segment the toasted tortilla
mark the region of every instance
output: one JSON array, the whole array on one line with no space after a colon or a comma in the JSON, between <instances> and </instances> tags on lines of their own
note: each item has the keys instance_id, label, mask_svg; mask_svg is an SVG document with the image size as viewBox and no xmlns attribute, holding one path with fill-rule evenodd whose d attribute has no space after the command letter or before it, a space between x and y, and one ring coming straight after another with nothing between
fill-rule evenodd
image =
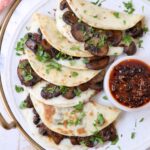
<instances>
[{"instance_id":1,"label":"toasted tortilla","mask_svg":"<svg viewBox=\"0 0 150 150\"><path fill-rule=\"evenodd\" d=\"M25 50L26 55L29 62L34 71L42 78L47 81L53 84L60 86L65 86L70 87L77 86L83 83L87 82L97 75L100 71L90 70L79 70L73 69L63 66L61 66L60 70L58 70L54 68L49 69L48 65L51 65L51 62L43 63L37 60L36 55L30 50ZM74 77L73 75L74 72L78 75Z\"/></svg>"},{"instance_id":2,"label":"toasted tortilla","mask_svg":"<svg viewBox=\"0 0 150 150\"><path fill-rule=\"evenodd\" d=\"M81 92L80 96L77 96L72 99L67 99L61 95L60 96L49 99L45 99L41 96L41 92L44 86L45 88L49 83L45 81L42 81L38 83L34 86L30 88L29 87L29 92L38 100L44 104L48 105L52 105L58 107L71 107L76 105L80 102L83 102L84 103L89 101L91 97L95 95L96 94L95 90L89 89L85 91Z\"/></svg>"},{"instance_id":3,"label":"toasted tortilla","mask_svg":"<svg viewBox=\"0 0 150 150\"><path fill-rule=\"evenodd\" d=\"M88 1L84 0L67 0L68 3L73 12L77 15L76 16L84 22L93 27L101 29L112 30L125 30L130 28L134 26L140 21L144 18L144 16L137 14L130 14L119 12L119 18L115 17L114 13L116 12L116 11L101 7L98 6L93 4Z\"/></svg>"},{"instance_id":4,"label":"toasted tortilla","mask_svg":"<svg viewBox=\"0 0 150 150\"><path fill-rule=\"evenodd\" d=\"M59 133L63 135L72 136L79 136L81 137L88 136L92 135L94 131L98 130L99 131L103 129L116 120L120 113L120 110L116 109L117 108L112 108L104 106L101 105L95 102L89 102L85 104L82 111L81 112L75 111L75 108L73 107L65 108L55 107L50 105L46 105L40 102L32 95L30 95L33 103L34 107L39 115L43 123L51 130L55 132ZM97 125L95 129L95 127L94 124L98 117L98 113L99 114L103 115L105 121L104 124L100 125ZM86 114L85 115L79 123L79 124L74 125L69 125L67 122L72 119L74 121L79 118L82 113Z\"/></svg>"},{"instance_id":5,"label":"toasted tortilla","mask_svg":"<svg viewBox=\"0 0 150 150\"><path fill-rule=\"evenodd\" d=\"M45 15L39 14L38 13L34 15L35 20L39 23L39 27L40 27L42 33L48 42L56 49L61 52L71 56L80 57L92 57L93 55L89 53L89 52L84 49L84 45L77 43L73 43L68 40L57 30L56 23L51 17Z\"/></svg>"},{"instance_id":6,"label":"toasted tortilla","mask_svg":"<svg viewBox=\"0 0 150 150\"><path fill-rule=\"evenodd\" d=\"M48 150L50 149L59 150L87 150L87 147L83 145L72 145L70 141L71 140L66 138L64 139L63 139L59 145L56 145L53 140L50 136L44 136L39 134L39 130L33 122L34 112L33 114L33 109L25 109L21 110L21 111L24 117L27 124L27 126L31 134L30 134L37 143L45 149Z\"/></svg>"}]
</instances>

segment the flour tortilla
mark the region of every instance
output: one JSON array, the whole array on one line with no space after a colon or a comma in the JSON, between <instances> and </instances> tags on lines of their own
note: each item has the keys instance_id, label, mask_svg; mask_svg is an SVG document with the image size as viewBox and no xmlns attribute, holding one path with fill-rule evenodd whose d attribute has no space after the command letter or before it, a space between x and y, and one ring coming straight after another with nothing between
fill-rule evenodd
<instances>
[{"instance_id":1,"label":"flour tortilla","mask_svg":"<svg viewBox=\"0 0 150 150\"><path fill-rule=\"evenodd\" d=\"M27 124L26 124L30 132L31 137L45 149L48 150L52 150L50 149L57 150L82 150L80 149L84 150L88 150L86 149L88 148L82 145L72 145L70 141L70 139L63 139L59 145L56 145L53 141L50 136L48 137L49 136L44 136L39 134L39 128L37 128L35 124L33 122L34 112L33 114L33 109L27 109L29 108L21 110L22 113L24 117Z\"/></svg>"},{"instance_id":2,"label":"flour tortilla","mask_svg":"<svg viewBox=\"0 0 150 150\"><path fill-rule=\"evenodd\" d=\"M140 21L144 18L144 16L137 14L130 14L119 12L119 18L115 17L114 12L116 12L116 11L101 7L100 7L89 2L85 0L67 0L68 3L73 12L77 15L76 16L84 22L93 27L101 29L112 30L125 30L130 28L134 26Z\"/></svg>"},{"instance_id":3,"label":"flour tortilla","mask_svg":"<svg viewBox=\"0 0 150 150\"><path fill-rule=\"evenodd\" d=\"M77 43L81 45L83 46L81 47L84 47L84 43L82 43L76 40L75 39L72 35L71 32L71 26L65 23L62 18L64 13L70 9L66 8L65 10L60 10L60 4L59 2L56 12L56 24L57 28L62 35L67 38L70 42ZM110 48L109 46L109 51L107 55L110 56L116 55L117 56L121 55L123 52L123 47L115 47L111 46ZM62 0L60 0L61 3ZM81 67L80 65L79 67Z\"/></svg>"},{"instance_id":4,"label":"flour tortilla","mask_svg":"<svg viewBox=\"0 0 150 150\"><path fill-rule=\"evenodd\" d=\"M61 95L60 96L49 99L45 99L41 96L41 92L44 86L45 88L49 83L45 81L42 81L38 83L34 86L30 88L29 87L29 92L38 100L44 104L48 105L52 105L58 107L71 107L76 105L80 102L83 102L84 103L89 101L91 97L92 97L96 94L95 90L89 89L85 91L84 91L79 95L81 96L77 96L72 99L69 100L65 98Z\"/></svg>"},{"instance_id":5,"label":"flour tortilla","mask_svg":"<svg viewBox=\"0 0 150 150\"><path fill-rule=\"evenodd\" d=\"M75 126L76 125L70 125L70 126L65 123L64 122L68 121L76 116L77 116L77 119L81 113L81 112L76 113L78 112L71 113L76 109L73 107L65 108L61 108L48 105L46 105L40 102L32 95L30 95L33 103L34 107L39 115L43 123L51 130L58 133L69 136L79 136L81 137L88 136L92 135L95 130L96 130L94 126L92 125L96 122L94 121L97 120L98 114L102 114L105 120L105 123L101 126L98 125L97 127L98 131L102 130L114 121L115 121L120 113L120 110L116 109L117 108L112 108L104 106L101 105L95 102L89 102L85 104L82 112L86 113L81 122L82 123ZM65 124L60 124L63 123Z\"/></svg>"},{"instance_id":6,"label":"flour tortilla","mask_svg":"<svg viewBox=\"0 0 150 150\"><path fill-rule=\"evenodd\" d=\"M87 82L97 75L100 71L90 70L79 70L68 68L64 66L61 66L61 71L59 71L55 69L50 69L48 73L46 70L47 70L47 65L51 64L49 63L43 63L37 60L35 54L30 50L25 50L26 55L29 62L34 71L42 78L47 81L51 83L59 86L63 86L72 87L77 86L83 83ZM74 72L78 74L77 75L75 78L73 75Z\"/></svg>"},{"instance_id":7,"label":"flour tortilla","mask_svg":"<svg viewBox=\"0 0 150 150\"><path fill-rule=\"evenodd\" d=\"M34 15L35 21L36 19L38 23L42 33L48 42L56 49L62 52L71 56L80 57L92 57L93 55L89 53L89 52L84 49L84 45L82 45L78 43L73 43L69 41L57 30L56 23L51 17L37 13L37 14Z\"/></svg>"}]
</instances>

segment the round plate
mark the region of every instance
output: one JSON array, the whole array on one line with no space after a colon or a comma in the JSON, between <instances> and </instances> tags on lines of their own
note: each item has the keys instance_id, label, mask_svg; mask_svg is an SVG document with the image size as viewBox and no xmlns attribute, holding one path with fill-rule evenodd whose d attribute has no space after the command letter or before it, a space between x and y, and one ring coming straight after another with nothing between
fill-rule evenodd
<instances>
[{"instance_id":1,"label":"round plate","mask_svg":"<svg viewBox=\"0 0 150 150\"><path fill-rule=\"evenodd\" d=\"M1 57L3 60L3 65L1 75L2 83L2 87L4 91L9 107L19 123L29 136L33 138L39 145L45 149L50 149L41 139L34 136L31 131L28 127L28 125L19 108L20 102L26 98L28 92L24 92L21 94L17 94L15 90L15 85L20 85L20 82L17 76L17 67L20 57L16 56L15 48L18 40L28 31L28 27L27 23L28 23L33 13L37 11L52 16L55 14L55 10L58 0L52 1L54 0L38 0L34 1L26 0L21 2L13 14L10 20L5 33L3 40L1 51ZM111 145L111 143L107 143L99 148L101 150L109 149L114 150L118 149L125 150L144 150L150 146L150 109L145 109L147 110L137 112L129 113L123 112L119 118L116 122L116 127L118 131L119 137L119 142L115 145ZM146 18L146 26L150 27L150 8L148 4L143 2L140 0L133 0L134 6L136 9L136 13L143 14ZM138 49L136 56L138 56L148 60L150 59L149 42L150 37L150 33L145 34L142 39L143 40L142 44L143 48ZM118 11L123 11L124 9L123 5L121 0L116 1L112 0L108 0L101 5ZM96 97L99 102L104 101L103 98L105 94ZM135 132L135 137L133 140L130 136ZM145 119L141 122L142 117ZM126 56L121 56L124 57Z\"/></svg>"}]
</instances>

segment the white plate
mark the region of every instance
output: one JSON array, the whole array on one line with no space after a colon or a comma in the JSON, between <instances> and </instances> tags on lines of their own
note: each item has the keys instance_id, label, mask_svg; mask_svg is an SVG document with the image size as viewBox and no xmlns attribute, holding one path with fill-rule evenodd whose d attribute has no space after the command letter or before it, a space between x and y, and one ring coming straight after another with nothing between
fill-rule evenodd
<instances>
[{"instance_id":1,"label":"white plate","mask_svg":"<svg viewBox=\"0 0 150 150\"><path fill-rule=\"evenodd\" d=\"M15 84L20 85L20 81L18 79L16 69L20 58L15 56L15 50L16 42L27 32L26 25L30 18L33 12L37 11L40 12L51 15L55 12L53 10L56 6L57 0L38 0L34 1L28 0L23 0L19 5L11 18L11 19L6 30L2 45L1 54L3 61L3 68L1 74L3 87L9 105L13 113L18 121L27 133L45 149L50 149L50 147L46 146L41 140L33 136L28 127L27 123L18 107L21 101L25 99L27 93L25 92L22 94L17 94L15 91ZM109 149L110 150L115 150L119 149L119 147L123 150L144 150L150 146L150 109L145 109L147 110L137 112L129 113L123 113L117 121L116 125L120 139L118 143L114 146L109 143L99 148L101 150ZM133 0L134 5L135 3L136 12L140 13L146 16L147 25L150 29L150 8L148 4L140 0ZM143 44L143 48L139 49L136 56L142 56L150 61L150 52L149 45L150 33L147 33L143 38L144 43ZM123 6L121 0L116 1L112 0L107 0L103 4L103 6L117 10L123 11ZM136 132L135 139L131 139L131 132ZM144 117L144 121L140 123L139 120ZM97 97L101 102L102 97ZM142 12L142 6L144 6L144 12Z\"/></svg>"}]
</instances>

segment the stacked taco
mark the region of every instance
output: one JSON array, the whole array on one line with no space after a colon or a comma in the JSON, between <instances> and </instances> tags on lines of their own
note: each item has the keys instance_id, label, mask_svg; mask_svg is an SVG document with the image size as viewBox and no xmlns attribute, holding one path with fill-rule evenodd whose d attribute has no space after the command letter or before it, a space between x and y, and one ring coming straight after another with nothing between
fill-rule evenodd
<instances>
[{"instance_id":1,"label":"stacked taco","mask_svg":"<svg viewBox=\"0 0 150 150\"><path fill-rule=\"evenodd\" d=\"M73 148L76 145L79 149L84 146L91 147L101 144L107 141L114 141L117 137L117 133L113 123L117 118L121 112L117 108L104 106L95 101L94 96L103 90L103 82L107 68L115 59L115 58L123 53L129 55L133 55L137 49L137 39L143 35L143 16L139 15L131 15L124 13L119 13L119 18L117 18L113 15L114 11L99 7L91 3L84 0L59 0L55 19L43 14L37 13L33 15L29 31L25 36L25 59L20 60L17 71L19 79L29 92L29 95L25 101L28 108L33 110L33 122L41 135L46 137L52 145L56 145L60 148L64 144L69 149ZM125 37L130 37L130 41L125 39Z\"/></svg>"}]
</instances>

